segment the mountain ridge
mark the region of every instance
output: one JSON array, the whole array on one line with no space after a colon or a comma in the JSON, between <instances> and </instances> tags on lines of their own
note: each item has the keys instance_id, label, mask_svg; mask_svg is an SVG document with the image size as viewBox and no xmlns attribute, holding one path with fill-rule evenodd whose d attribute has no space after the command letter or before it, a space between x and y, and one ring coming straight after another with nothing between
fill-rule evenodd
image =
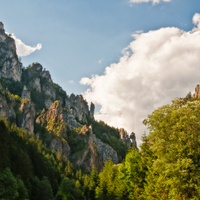
<instances>
[{"instance_id":1,"label":"mountain ridge","mask_svg":"<svg viewBox=\"0 0 200 200\"><path fill-rule=\"evenodd\" d=\"M52 150L54 149L56 153L60 153L64 158L68 158L76 165L82 166L87 171L91 171L93 164L100 172L106 160L111 159L116 164L122 161L129 147L137 148L135 134L132 132L130 137L124 129L117 129L110 127L102 121L98 122L94 120L94 114L95 106L92 102L89 107L87 102L82 95L77 95L71 94L69 97L66 92L57 84L52 81L51 75L40 63L34 63L25 68L19 60L16 51L15 41L9 35L5 33L4 27L2 22L0 22L0 56L1 98L2 105L0 111L0 117L6 118L15 123L24 130L31 136L35 136L45 144ZM85 161L80 159L85 158Z\"/></svg>"}]
</instances>

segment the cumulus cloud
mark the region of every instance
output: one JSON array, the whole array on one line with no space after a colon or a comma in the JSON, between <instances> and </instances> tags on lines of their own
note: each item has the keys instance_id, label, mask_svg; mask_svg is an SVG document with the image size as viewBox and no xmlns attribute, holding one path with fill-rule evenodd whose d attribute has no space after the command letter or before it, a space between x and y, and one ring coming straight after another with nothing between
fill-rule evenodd
<instances>
[{"instance_id":1,"label":"cumulus cloud","mask_svg":"<svg viewBox=\"0 0 200 200\"><path fill-rule=\"evenodd\" d=\"M196 13L193 17L193 23L198 27L193 29L200 29L200 14L198 13Z\"/></svg>"},{"instance_id":2,"label":"cumulus cloud","mask_svg":"<svg viewBox=\"0 0 200 200\"><path fill-rule=\"evenodd\" d=\"M172 0L130 0L130 3L139 3L148 2L152 2L154 4L159 3L163 1L164 2L168 2Z\"/></svg>"},{"instance_id":3,"label":"cumulus cloud","mask_svg":"<svg viewBox=\"0 0 200 200\"><path fill-rule=\"evenodd\" d=\"M39 50L42 48L42 44L40 43L39 43L34 47L29 46L23 43L20 39L16 38L14 34L12 34L13 39L14 39L16 44L17 54L19 56L25 56L29 55L34 52L34 51Z\"/></svg>"},{"instance_id":4,"label":"cumulus cloud","mask_svg":"<svg viewBox=\"0 0 200 200\"><path fill-rule=\"evenodd\" d=\"M189 91L193 92L200 79L200 29L199 25L200 21L199 14L195 14L193 20L194 24L198 26L191 31L187 32L174 27L161 28L161 29L139 34L134 34L134 41L132 41L120 59L118 63L114 63L107 67L103 75L95 75L91 78L82 78L80 83L90 87L85 91L84 96L87 100L100 105L101 107L100 111L94 115L97 120L103 120L109 124L118 128L123 127L130 133L134 130L139 144L141 136L144 132L145 128L142 122L152 111L161 106L169 103L176 97L185 97Z\"/></svg>"}]
</instances>

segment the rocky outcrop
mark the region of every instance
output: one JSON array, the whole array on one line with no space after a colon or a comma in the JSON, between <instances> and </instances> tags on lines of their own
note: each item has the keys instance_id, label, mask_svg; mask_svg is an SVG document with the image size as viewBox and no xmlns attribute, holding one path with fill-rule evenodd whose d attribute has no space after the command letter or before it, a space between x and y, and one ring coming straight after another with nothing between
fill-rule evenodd
<instances>
[{"instance_id":1,"label":"rocky outcrop","mask_svg":"<svg viewBox=\"0 0 200 200\"><path fill-rule=\"evenodd\" d=\"M66 120L66 115L63 111L60 101L55 101L50 107L47 112L44 113L37 117L36 122L38 124L43 124L49 132L54 134L54 139L51 140L50 144L50 148L52 149L54 148L56 153L60 152L63 157L66 158L69 156L71 150L67 142L63 137L64 136L66 136L67 129Z\"/></svg>"},{"instance_id":2,"label":"rocky outcrop","mask_svg":"<svg viewBox=\"0 0 200 200\"><path fill-rule=\"evenodd\" d=\"M19 111L22 113L18 120L18 126L22 128L22 129L26 131L31 135L33 135L34 129L34 122L35 114L35 110L33 105L29 99L24 99L22 102L21 107L20 105Z\"/></svg>"},{"instance_id":3,"label":"rocky outcrop","mask_svg":"<svg viewBox=\"0 0 200 200\"><path fill-rule=\"evenodd\" d=\"M29 84L29 87L34 89L39 92L41 92L41 89L40 78L35 78L31 80Z\"/></svg>"},{"instance_id":4,"label":"rocky outcrop","mask_svg":"<svg viewBox=\"0 0 200 200\"><path fill-rule=\"evenodd\" d=\"M14 110L11 104L8 103L7 100L9 98L8 96L8 92L5 90L4 89L0 83L0 117L2 117L4 119L9 118L7 119L12 119L12 118L16 119L16 115Z\"/></svg>"},{"instance_id":5,"label":"rocky outcrop","mask_svg":"<svg viewBox=\"0 0 200 200\"><path fill-rule=\"evenodd\" d=\"M45 94L49 96L55 101L56 97L56 93L54 88L53 86L53 82L51 78L51 76L49 72L50 71L42 71L41 76L42 80L43 78L42 90Z\"/></svg>"},{"instance_id":6,"label":"rocky outcrop","mask_svg":"<svg viewBox=\"0 0 200 200\"><path fill-rule=\"evenodd\" d=\"M87 101L83 99L83 96L81 95L77 95L71 94L69 98L65 99L65 107L69 112L70 110L70 114L69 118L73 119L72 118L73 115L79 122L85 123L89 122L87 120L87 115L91 117L94 121L94 110L95 108L93 103L91 103L90 110L89 110Z\"/></svg>"},{"instance_id":7,"label":"rocky outcrop","mask_svg":"<svg viewBox=\"0 0 200 200\"><path fill-rule=\"evenodd\" d=\"M66 126L67 120L67 116L65 112L64 113L60 102L61 101L55 101L51 106L47 112L42 114L41 115L37 117L36 122L38 124L43 124L46 128L49 131L55 134L60 137L62 134L66 133L67 129L67 124Z\"/></svg>"},{"instance_id":8,"label":"rocky outcrop","mask_svg":"<svg viewBox=\"0 0 200 200\"><path fill-rule=\"evenodd\" d=\"M95 106L91 101L89 114L90 118L94 120L94 114Z\"/></svg>"},{"instance_id":9,"label":"rocky outcrop","mask_svg":"<svg viewBox=\"0 0 200 200\"><path fill-rule=\"evenodd\" d=\"M50 73L44 69L43 68L41 64L37 63L33 63L31 67L30 65L27 69L27 74L30 81L29 84L29 88L30 86L33 90L34 89L39 92L44 92L44 93L55 101L56 99L56 94L55 90L53 86L53 81L52 81Z\"/></svg>"},{"instance_id":10,"label":"rocky outcrop","mask_svg":"<svg viewBox=\"0 0 200 200\"><path fill-rule=\"evenodd\" d=\"M96 145L99 153L101 154L103 161L104 165L106 161L106 160L111 159L111 160L114 164L118 164L118 159L117 152L110 146L104 143L93 134L92 136L93 140L93 141Z\"/></svg>"},{"instance_id":11,"label":"rocky outcrop","mask_svg":"<svg viewBox=\"0 0 200 200\"><path fill-rule=\"evenodd\" d=\"M22 70L22 65L20 61L19 63L18 57L16 53L16 48L14 39L10 36L5 33L4 28L2 22L0 22L0 77L2 77L15 80L15 81L19 81L21 80Z\"/></svg>"},{"instance_id":12,"label":"rocky outcrop","mask_svg":"<svg viewBox=\"0 0 200 200\"><path fill-rule=\"evenodd\" d=\"M53 103L53 101L49 99L46 99L45 102L45 108L48 109L50 108Z\"/></svg>"},{"instance_id":13,"label":"rocky outcrop","mask_svg":"<svg viewBox=\"0 0 200 200\"><path fill-rule=\"evenodd\" d=\"M62 139L62 141L61 141L57 138L56 138L52 140L50 144L50 149L52 149L50 150L55 149L55 151L57 154L59 150L61 154L64 158L68 158L70 154L70 150L71 151L69 146L66 140Z\"/></svg>"},{"instance_id":14,"label":"rocky outcrop","mask_svg":"<svg viewBox=\"0 0 200 200\"><path fill-rule=\"evenodd\" d=\"M27 99L31 100L31 97L30 94L31 96L30 92L25 85L24 85L21 96L21 99Z\"/></svg>"},{"instance_id":15,"label":"rocky outcrop","mask_svg":"<svg viewBox=\"0 0 200 200\"><path fill-rule=\"evenodd\" d=\"M195 94L194 92L193 98L200 98L200 84L198 84L195 89Z\"/></svg>"},{"instance_id":16,"label":"rocky outcrop","mask_svg":"<svg viewBox=\"0 0 200 200\"><path fill-rule=\"evenodd\" d=\"M119 134L120 134L120 138L122 142L126 144L128 147L132 147L137 148L135 133L133 131L130 135L129 137L129 135L126 130L125 130L122 128L121 127Z\"/></svg>"},{"instance_id":17,"label":"rocky outcrop","mask_svg":"<svg viewBox=\"0 0 200 200\"><path fill-rule=\"evenodd\" d=\"M88 145L87 149L85 150L79 159L77 159L76 163L77 165L82 167L86 172L90 172L93 166L100 172L102 170L103 166L103 160L101 154L99 154L99 152L95 143L94 144L92 128L90 125L90 127L84 126L81 131L83 132L84 137L82 136L84 138L85 138L85 141ZM88 133L88 135L86 135L84 134Z\"/></svg>"},{"instance_id":18,"label":"rocky outcrop","mask_svg":"<svg viewBox=\"0 0 200 200\"><path fill-rule=\"evenodd\" d=\"M82 95L77 95L71 94L69 99L67 103L66 104L66 108L71 110L73 115L77 117L79 121L81 121L87 123L87 119L88 118L85 116L89 114L89 110L87 102L83 99Z\"/></svg>"}]
</instances>

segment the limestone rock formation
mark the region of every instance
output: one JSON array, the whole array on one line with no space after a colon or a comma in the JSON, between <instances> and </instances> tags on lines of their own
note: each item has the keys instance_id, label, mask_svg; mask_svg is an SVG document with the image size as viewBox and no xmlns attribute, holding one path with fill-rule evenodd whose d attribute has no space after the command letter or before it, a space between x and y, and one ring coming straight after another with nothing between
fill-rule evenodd
<instances>
[{"instance_id":1,"label":"limestone rock formation","mask_svg":"<svg viewBox=\"0 0 200 200\"><path fill-rule=\"evenodd\" d=\"M35 78L31 80L29 84L29 88L30 87L34 89L39 92L41 92L41 87L40 78Z\"/></svg>"},{"instance_id":2,"label":"limestone rock formation","mask_svg":"<svg viewBox=\"0 0 200 200\"><path fill-rule=\"evenodd\" d=\"M114 164L118 164L118 159L117 152L110 146L104 143L93 134L92 136L93 140L93 141L96 145L99 153L101 154L103 161L104 165L106 161L106 160L111 159L111 160Z\"/></svg>"},{"instance_id":3,"label":"limestone rock formation","mask_svg":"<svg viewBox=\"0 0 200 200\"><path fill-rule=\"evenodd\" d=\"M30 94L31 96L30 92L24 84L23 90L21 95L21 99L27 99L31 100L31 98Z\"/></svg>"},{"instance_id":4,"label":"limestone rock formation","mask_svg":"<svg viewBox=\"0 0 200 200\"><path fill-rule=\"evenodd\" d=\"M46 99L45 102L45 108L48 109L50 108L53 103L53 101L49 99Z\"/></svg>"},{"instance_id":5,"label":"limestone rock formation","mask_svg":"<svg viewBox=\"0 0 200 200\"><path fill-rule=\"evenodd\" d=\"M47 112L43 113L39 116L37 117L36 122L38 124L43 124L49 132L53 133L56 137L52 140L50 144L50 148L52 149L54 148L56 152L60 151L61 155L66 158L69 156L70 152L70 148L67 142L63 137L65 135L66 137L67 127L66 122L67 118L66 117L66 113L64 112L63 111L60 101L55 101L50 107Z\"/></svg>"},{"instance_id":6,"label":"limestone rock formation","mask_svg":"<svg viewBox=\"0 0 200 200\"><path fill-rule=\"evenodd\" d=\"M26 99L24 100L23 100L21 105L19 109L19 111L23 114L19 117L18 122L18 126L22 128L22 129L26 131L31 135L33 135L34 131L34 125L35 111L34 107L30 100Z\"/></svg>"},{"instance_id":7,"label":"limestone rock formation","mask_svg":"<svg viewBox=\"0 0 200 200\"><path fill-rule=\"evenodd\" d=\"M20 61L19 63L18 57L16 53L16 48L14 39L10 36L5 33L3 24L4 23L0 22L0 77L2 77L15 80L15 81L19 81L21 80L22 70L22 65Z\"/></svg>"},{"instance_id":8,"label":"limestone rock formation","mask_svg":"<svg viewBox=\"0 0 200 200\"><path fill-rule=\"evenodd\" d=\"M12 106L12 105L7 102L8 97L8 93L4 89L0 83L0 117L2 117L4 119L8 118L9 119L13 118L16 119L16 115L14 110Z\"/></svg>"},{"instance_id":9,"label":"limestone rock formation","mask_svg":"<svg viewBox=\"0 0 200 200\"><path fill-rule=\"evenodd\" d=\"M67 120L66 113L64 113L61 105L60 101L55 101L51 106L47 112L42 114L41 115L37 117L36 122L37 124L41 124L44 123L44 125L47 129L49 131L54 133L58 136L62 136L63 133L66 133L67 129L66 122Z\"/></svg>"},{"instance_id":10,"label":"limestone rock formation","mask_svg":"<svg viewBox=\"0 0 200 200\"><path fill-rule=\"evenodd\" d=\"M87 123L87 115L91 117L94 121L94 108L95 108L93 103L91 103L90 110L89 110L87 101L83 99L83 96L81 95L77 95L71 94L69 98L67 99L65 99L65 106L67 110L71 112L71 115L75 116L78 120L79 121L84 122L82 123Z\"/></svg>"},{"instance_id":11,"label":"limestone rock formation","mask_svg":"<svg viewBox=\"0 0 200 200\"><path fill-rule=\"evenodd\" d=\"M91 101L89 114L90 118L92 118L94 121L94 114L95 106Z\"/></svg>"},{"instance_id":12,"label":"limestone rock formation","mask_svg":"<svg viewBox=\"0 0 200 200\"><path fill-rule=\"evenodd\" d=\"M44 93L55 101L56 97L56 93L54 88L53 85L53 81L52 81L50 73L44 69L43 68L41 64L37 63L33 63L32 66L28 67L28 72L27 74L30 81L29 84L29 88L30 86L33 90L34 89L39 92L44 92Z\"/></svg>"},{"instance_id":13,"label":"limestone rock formation","mask_svg":"<svg viewBox=\"0 0 200 200\"><path fill-rule=\"evenodd\" d=\"M122 142L126 144L128 147L132 147L137 148L135 133L133 131L130 135L130 137L127 132L127 131L122 128L121 127L119 134L120 134L120 138Z\"/></svg>"},{"instance_id":14,"label":"limestone rock formation","mask_svg":"<svg viewBox=\"0 0 200 200\"><path fill-rule=\"evenodd\" d=\"M50 145L51 151L54 147L56 153L58 153L59 150L61 154L64 158L68 158L70 154L70 148L66 140L62 139L62 140L61 142L58 138L54 138L51 142Z\"/></svg>"},{"instance_id":15,"label":"limestone rock formation","mask_svg":"<svg viewBox=\"0 0 200 200\"><path fill-rule=\"evenodd\" d=\"M195 94L194 92L193 98L200 98L200 84L198 84L195 89Z\"/></svg>"},{"instance_id":16,"label":"limestone rock formation","mask_svg":"<svg viewBox=\"0 0 200 200\"><path fill-rule=\"evenodd\" d=\"M82 138L85 138L85 141L88 145L87 149L84 151L82 155L76 162L77 165L82 167L85 171L90 172L93 166L99 171L103 168L103 161L102 157L97 148L97 147L94 142L93 137L92 127L90 126L91 127L84 126L81 131L83 132L83 136L84 135L87 133L89 133L89 135Z\"/></svg>"},{"instance_id":17,"label":"limestone rock formation","mask_svg":"<svg viewBox=\"0 0 200 200\"><path fill-rule=\"evenodd\" d=\"M53 86L53 82L51 78L51 76L49 72L50 71L42 71L41 73L41 77L43 80L44 84L42 84L42 90L45 94L49 96L55 101L56 97L56 93L54 88Z\"/></svg>"}]
</instances>

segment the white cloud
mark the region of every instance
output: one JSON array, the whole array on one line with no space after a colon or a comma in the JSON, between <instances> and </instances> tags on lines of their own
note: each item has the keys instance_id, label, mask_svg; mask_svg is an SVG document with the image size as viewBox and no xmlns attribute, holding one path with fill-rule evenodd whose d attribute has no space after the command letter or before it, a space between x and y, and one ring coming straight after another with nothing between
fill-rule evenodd
<instances>
[{"instance_id":1,"label":"white cloud","mask_svg":"<svg viewBox=\"0 0 200 200\"><path fill-rule=\"evenodd\" d=\"M137 140L140 141L141 136L144 132L145 128L142 122L152 111L161 106L171 102L175 97L185 97L189 91L193 92L200 79L200 40L199 15L195 14L193 20L197 27L191 31L187 32L174 27L163 28L145 33L134 35L134 41L130 43L126 53L121 57L118 63L113 63L108 68L107 66L103 75L96 75L91 78L82 78L80 82L82 84L88 85L91 87L84 93L84 97L88 100L100 105L101 105L100 112L95 115L95 118L103 120L109 124L116 127L124 127L130 134L133 130L136 134Z\"/></svg>"},{"instance_id":2,"label":"white cloud","mask_svg":"<svg viewBox=\"0 0 200 200\"><path fill-rule=\"evenodd\" d=\"M13 39L14 39L16 44L17 54L19 56L25 56L29 55L34 52L34 51L39 50L42 48L42 44L40 43L37 44L36 47L32 47L27 45L23 43L20 39L16 38L14 34L12 34Z\"/></svg>"},{"instance_id":3,"label":"white cloud","mask_svg":"<svg viewBox=\"0 0 200 200\"><path fill-rule=\"evenodd\" d=\"M193 17L193 22L197 27L197 29L200 29L200 14L199 13L195 13L195 15Z\"/></svg>"},{"instance_id":4,"label":"white cloud","mask_svg":"<svg viewBox=\"0 0 200 200\"><path fill-rule=\"evenodd\" d=\"M130 0L130 3L142 3L147 2L145 3L150 2L152 2L154 4L162 2L161 1L165 2L169 2L172 0Z\"/></svg>"}]
</instances>

